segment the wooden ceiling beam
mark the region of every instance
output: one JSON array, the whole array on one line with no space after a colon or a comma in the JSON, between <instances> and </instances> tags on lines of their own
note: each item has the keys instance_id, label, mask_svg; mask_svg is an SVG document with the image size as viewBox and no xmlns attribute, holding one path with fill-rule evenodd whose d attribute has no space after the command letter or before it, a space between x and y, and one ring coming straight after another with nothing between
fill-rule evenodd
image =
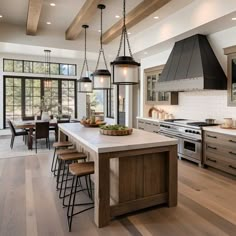
<instances>
[{"instance_id":1,"label":"wooden ceiling beam","mask_svg":"<svg viewBox=\"0 0 236 236\"><path fill-rule=\"evenodd\" d=\"M26 34L29 35L36 35L37 30L40 16L41 11L43 3L43 0L29 0L28 9L27 21L26 30Z\"/></svg>"},{"instance_id":2,"label":"wooden ceiling beam","mask_svg":"<svg viewBox=\"0 0 236 236\"><path fill-rule=\"evenodd\" d=\"M126 15L126 26L128 30L130 28L137 24L151 14L158 10L166 4L172 0L144 0ZM120 35L123 24L123 18L122 18L103 34L103 43L106 44L110 42Z\"/></svg>"},{"instance_id":3,"label":"wooden ceiling beam","mask_svg":"<svg viewBox=\"0 0 236 236\"><path fill-rule=\"evenodd\" d=\"M76 16L71 24L66 31L66 36L65 36L67 40L72 40L76 39L82 30L82 25L87 24L89 24L90 20L92 19L94 15L97 10L97 5L101 3L101 0L86 0L84 4L77 15Z\"/></svg>"}]
</instances>

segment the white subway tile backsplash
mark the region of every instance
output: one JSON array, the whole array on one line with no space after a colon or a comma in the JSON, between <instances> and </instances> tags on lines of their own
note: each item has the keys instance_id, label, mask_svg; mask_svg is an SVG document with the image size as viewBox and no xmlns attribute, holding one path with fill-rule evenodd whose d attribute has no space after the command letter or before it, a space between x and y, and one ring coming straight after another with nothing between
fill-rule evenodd
<instances>
[{"instance_id":1,"label":"white subway tile backsplash","mask_svg":"<svg viewBox=\"0 0 236 236\"><path fill-rule=\"evenodd\" d=\"M179 92L179 105L175 106L156 106L156 107L164 110L170 114L173 114L177 118L184 118L200 120L204 120L207 118L214 118L218 122L222 122L225 117L230 117L236 120L236 107L227 107L227 91L216 91L206 90L208 91L185 92ZM151 107L147 106L145 108L145 113L147 116L148 109Z\"/></svg>"}]
</instances>

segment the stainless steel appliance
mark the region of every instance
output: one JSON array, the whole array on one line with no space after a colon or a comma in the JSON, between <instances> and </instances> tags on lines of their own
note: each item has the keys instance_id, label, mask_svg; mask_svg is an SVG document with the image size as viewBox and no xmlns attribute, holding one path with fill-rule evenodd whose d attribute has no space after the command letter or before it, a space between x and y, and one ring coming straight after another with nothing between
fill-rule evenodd
<instances>
[{"instance_id":1,"label":"stainless steel appliance","mask_svg":"<svg viewBox=\"0 0 236 236\"><path fill-rule=\"evenodd\" d=\"M160 123L160 134L164 135L168 137L177 138L178 140L178 155L180 159L182 158L190 160L197 163L198 163L200 167L202 164L202 127L205 126L214 125L212 124L208 124L204 122L193 121L185 119L172 119L168 120L165 120L161 122Z\"/></svg>"}]
</instances>

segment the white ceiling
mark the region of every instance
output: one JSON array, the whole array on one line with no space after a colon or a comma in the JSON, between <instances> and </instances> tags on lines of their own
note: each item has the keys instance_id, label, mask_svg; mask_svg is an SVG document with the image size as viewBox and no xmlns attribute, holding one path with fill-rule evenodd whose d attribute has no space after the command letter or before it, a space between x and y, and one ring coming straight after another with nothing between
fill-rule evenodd
<instances>
[{"instance_id":1,"label":"white ceiling","mask_svg":"<svg viewBox=\"0 0 236 236\"><path fill-rule=\"evenodd\" d=\"M0 0L0 15L4 15L0 20L0 42L2 42L9 43L5 46L1 43L0 51L7 52L8 48L12 52L26 54L34 53L39 54L44 46L53 50L57 49L58 55L74 55L81 55L84 48L84 37L83 33L75 40L69 41L65 39L65 32L86 0L44 0L43 6L40 18L37 35L35 36L29 36L25 35L25 31L27 16L28 4L28 0ZM139 33L153 26L158 27L159 24L173 14L181 10L196 0L172 0L172 1L127 31L131 32L130 39L137 37ZM101 3L105 4L103 28L106 30L119 20L114 16L119 15L122 17L122 0L101 0ZM99 38L100 34L98 31L100 28L100 11L98 10L89 24L88 35L88 52L97 54L99 46ZM213 22L200 29L196 29L196 32L204 33L208 34L225 28L232 27L228 24L234 24L226 18L222 19L215 24ZM119 37L105 46L107 57L113 59L118 49ZM149 55L162 51L169 47L174 42L176 38L173 39L146 50ZM126 0L127 13L143 0ZM143 50L136 54L139 58L146 57ZM26 45L38 47L37 49L26 50ZM55 7L50 6L51 2L57 3ZM51 26L46 24L47 20L51 22ZM158 20L153 19L154 16L159 16ZM24 47L16 46L18 45L26 44ZM9 42L15 44L12 48ZM94 54L90 55L94 58Z\"/></svg>"}]
</instances>

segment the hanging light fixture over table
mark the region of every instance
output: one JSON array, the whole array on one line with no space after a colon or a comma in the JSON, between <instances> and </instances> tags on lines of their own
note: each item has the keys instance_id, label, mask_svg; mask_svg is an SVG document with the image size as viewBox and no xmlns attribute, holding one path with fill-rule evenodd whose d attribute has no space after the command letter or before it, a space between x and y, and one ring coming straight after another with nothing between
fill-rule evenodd
<instances>
[{"instance_id":1,"label":"hanging light fixture over table","mask_svg":"<svg viewBox=\"0 0 236 236\"><path fill-rule=\"evenodd\" d=\"M122 85L134 85L139 83L139 71L140 63L136 62L134 59L132 54L127 32L126 25L126 4L125 0L123 0L123 24L121 38L118 53L116 58L112 63L111 61L112 70L113 84ZM120 56L120 55L122 44L123 41L124 56ZM128 49L130 56L126 56L126 44L127 42Z\"/></svg>"},{"instance_id":2,"label":"hanging light fixture over table","mask_svg":"<svg viewBox=\"0 0 236 236\"><path fill-rule=\"evenodd\" d=\"M80 79L78 80L79 88L79 92L82 93L92 93L92 83L91 79L87 76L83 76L83 74L84 70L86 66L86 70L88 74L89 72L89 71L87 59L87 38L86 31L89 26L87 25L83 25L82 27L84 28L85 32L85 55L83 64Z\"/></svg>"},{"instance_id":3,"label":"hanging light fixture over table","mask_svg":"<svg viewBox=\"0 0 236 236\"><path fill-rule=\"evenodd\" d=\"M44 50L45 54L45 73L44 86L48 88L50 88L52 84L52 81L50 77L51 77L50 68L51 57L50 59L51 50Z\"/></svg>"},{"instance_id":4,"label":"hanging light fixture over table","mask_svg":"<svg viewBox=\"0 0 236 236\"><path fill-rule=\"evenodd\" d=\"M97 7L101 10L101 23L100 34L101 32L100 39L100 47L98 59L95 71L93 74L93 89L96 90L110 89L111 87L111 74L108 69L104 51L102 41L103 27L102 29L103 17L103 9L105 9L105 5L101 4L100 3ZM106 69L98 69L101 55L103 56L103 58Z\"/></svg>"}]
</instances>

